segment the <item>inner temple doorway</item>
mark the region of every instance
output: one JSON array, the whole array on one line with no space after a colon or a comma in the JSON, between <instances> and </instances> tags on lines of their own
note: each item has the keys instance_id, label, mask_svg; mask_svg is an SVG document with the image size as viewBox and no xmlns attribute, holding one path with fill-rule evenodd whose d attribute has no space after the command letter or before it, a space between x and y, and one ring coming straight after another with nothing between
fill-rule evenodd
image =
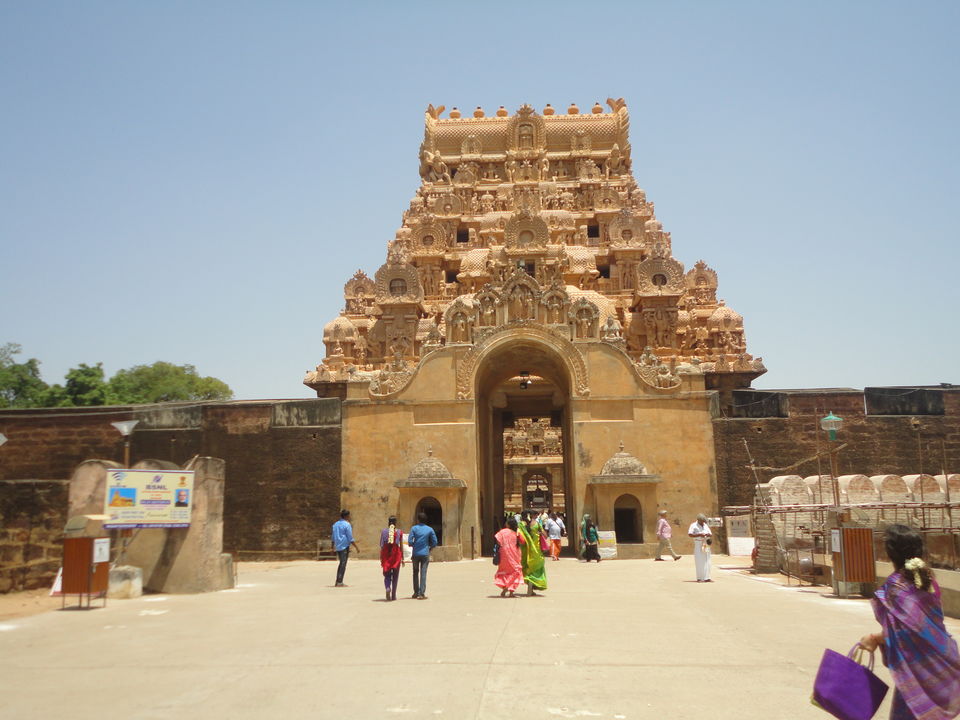
<instances>
[{"instance_id":1,"label":"inner temple doorway","mask_svg":"<svg viewBox=\"0 0 960 720\"><path fill-rule=\"evenodd\" d=\"M575 513L571 492L571 464L569 436L569 380L563 361L547 348L519 340L515 344L503 349L487 360L478 375L477 388L480 473L483 480L481 488L481 546L484 553L492 553L493 535L503 526L506 516L527 511L539 512L546 510L564 514L569 543L575 546Z\"/></svg>"}]
</instances>

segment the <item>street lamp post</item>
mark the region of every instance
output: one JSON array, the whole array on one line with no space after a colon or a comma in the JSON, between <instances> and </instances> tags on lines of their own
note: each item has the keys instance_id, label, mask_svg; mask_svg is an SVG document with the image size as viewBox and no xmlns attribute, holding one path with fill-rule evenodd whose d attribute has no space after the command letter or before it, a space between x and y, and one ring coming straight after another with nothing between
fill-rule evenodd
<instances>
[{"instance_id":1,"label":"street lamp post","mask_svg":"<svg viewBox=\"0 0 960 720\"><path fill-rule=\"evenodd\" d=\"M840 429L843 423L843 419L834 415L831 410L827 416L823 417L820 421L821 428L828 433L829 440L836 443L837 437L837 433ZM840 503L836 450L830 450L829 454L831 469L831 480L834 504L835 507L839 507Z\"/></svg>"},{"instance_id":2,"label":"street lamp post","mask_svg":"<svg viewBox=\"0 0 960 720\"><path fill-rule=\"evenodd\" d=\"M137 420L127 420L125 421L119 421L110 423L121 433L124 439L124 468L129 468L130 460L130 435L139 421Z\"/></svg>"},{"instance_id":3,"label":"street lamp post","mask_svg":"<svg viewBox=\"0 0 960 720\"><path fill-rule=\"evenodd\" d=\"M834 564L833 581L836 593L840 597L845 597L845 583L846 579L845 558L842 545L842 525L840 517L840 497L836 454L836 450L832 449L829 451L831 474L831 483L834 505L834 525L835 529L833 533L839 540L838 546L831 548L834 554ZM820 420L820 426L828 435L830 442L836 442L837 434L843 423L843 419L830 412ZM842 581L837 576L836 569L836 560L839 553Z\"/></svg>"}]
</instances>

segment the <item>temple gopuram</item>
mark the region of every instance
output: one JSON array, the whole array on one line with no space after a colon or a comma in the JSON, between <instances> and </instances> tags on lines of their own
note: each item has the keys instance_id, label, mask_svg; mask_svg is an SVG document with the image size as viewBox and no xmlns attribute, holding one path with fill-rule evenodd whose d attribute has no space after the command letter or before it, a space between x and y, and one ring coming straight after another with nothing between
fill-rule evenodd
<instances>
[{"instance_id":1,"label":"temple gopuram","mask_svg":"<svg viewBox=\"0 0 960 720\"><path fill-rule=\"evenodd\" d=\"M526 104L511 115L503 106L490 118L479 108L469 117L429 105L419 155L420 184L386 250L386 262L371 276L359 269L344 285L345 308L322 330L326 357L303 381L319 395L342 399L342 505L351 509L358 535L370 548L387 515L396 513L406 527L420 510L443 536L441 554L451 560L488 549L505 511L549 505L572 519L590 512L603 528L617 529L621 556L647 556L659 508L684 527L699 512L715 512L717 497L711 414L727 392L746 387L766 369L747 349L742 316L718 299L718 275L701 259L688 268L674 256L672 240L633 175L626 102L610 99L582 114L574 104L561 114L548 105L539 113ZM429 477L413 472L428 459Z\"/></svg>"}]
</instances>

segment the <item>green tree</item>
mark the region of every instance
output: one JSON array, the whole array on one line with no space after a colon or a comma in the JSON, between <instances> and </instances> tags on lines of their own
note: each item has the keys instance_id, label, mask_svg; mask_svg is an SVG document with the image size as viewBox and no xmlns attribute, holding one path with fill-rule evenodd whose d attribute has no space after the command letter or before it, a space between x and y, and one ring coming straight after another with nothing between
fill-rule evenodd
<instances>
[{"instance_id":1,"label":"green tree","mask_svg":"<svg viewBox=\"0 0 960 720\"><path fill-rule=\"evenodd\" d=\"M227 384L216 378L199 376L193 365L180 365L159 361L149 365L140 365L119 371L109 380L105 379L102 362L92 366L84 363L67 371L64 384L49 385L40 378L40 363L35 357L18 364L15 356L21 353L21 346L15 343L0 344L0 408L95 406L110 404L137 404L182 401L231 399L234 394Z\"/></svg>"},{"instance_id":2,"label":"green tree","mask_svg":"<svg viewBox=\"0 0 960 720\"><path fill-rule=\"evenodd\" d=\"M112 404L133 404L178 401L231 399L234 395L228 385L216 378L199 376L194 366L188 364L180 366L161 361L149 365L140 365L124 370L119 371L107 382L107 401Z\"/></svg>"},{"instance_id":3,"label":"green tree","mask_svg":"<svg viewBox=\"0 0 960 720\"><path fill-rule=\"evenodd\" d=\"M101 362L92 367L82 362L78 368L72 368L66 373L64 391L70 405L81 406L95 406L107 404L108 389ZM47 395L53 395L53 388ZM53 400L49 396L47 400Z\"/></svg>"},{"instance_id":4,"label":"green tree","mask_svg":"<svg viewBox=\"0 0 960 720\"><path fill-rule=\"evenodd\" d=\"M21 353L21 345L14 343L6 343L0 347L0 407L19 408L44 406L44 396L49 387L40 377L39 362L36 358L31 358L22 363L15 362L15 356Z\"/></svg>"}]
</instances>

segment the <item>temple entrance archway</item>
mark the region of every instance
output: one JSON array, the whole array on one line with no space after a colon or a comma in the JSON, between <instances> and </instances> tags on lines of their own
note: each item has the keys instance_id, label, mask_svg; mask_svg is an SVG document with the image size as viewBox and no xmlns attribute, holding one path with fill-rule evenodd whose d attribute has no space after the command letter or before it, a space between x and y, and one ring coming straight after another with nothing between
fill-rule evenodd
<instances>
[{"instance_id":1,"label":"temple entrance archway","mask_svg":"<svg viewBox=\"0 0 960 720\"><path fill-rule=\"evenodd\" d=\"M517 335L492 348L478 361L474 387L477 407L478 457L480 489L481 550L485 553L492 552L493 536L503 525L506 513L548 509L565 513L570 546L575 548L577 529L575 499L572 492L571 425L570 415L571 373L564 358L556 348L538 339Z\"/></svg>"}]
</instances>

